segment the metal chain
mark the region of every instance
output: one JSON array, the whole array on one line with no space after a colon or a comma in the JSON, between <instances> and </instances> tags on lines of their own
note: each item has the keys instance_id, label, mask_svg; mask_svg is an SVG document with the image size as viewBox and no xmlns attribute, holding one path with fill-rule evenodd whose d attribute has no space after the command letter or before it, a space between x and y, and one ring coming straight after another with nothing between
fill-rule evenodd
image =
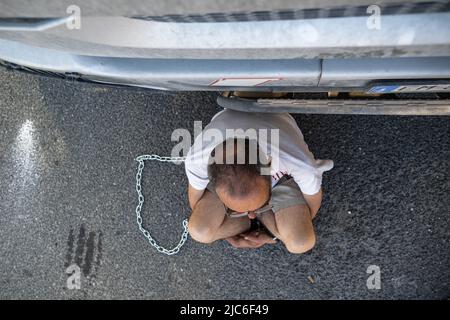
<instances>
[{"instance_id":1,"label":"metal chain","mask_svg":"<svg viewBox=\"0 0 450 320\"><path fill-rule=\"evenodd\" d=\"M137 223L141 232L146 237L148 241L158 252L169 255L173 255L178 253L180 249L184 244L187 239L188 235L188 220L184 219L182 223L184 229L181 238L179 242L175 247L171 249L167 249L159 245L146 229L142 225L143 219L142 221L141 212L144 202L144 197L142 193L141 181L142 179L142 173L145 165L143 161L150 160L154 160L162 162L166 162L179 163L185 161L185 157L162 157L154 154L152 155L144 155L140 156L135 159L139 163L137 172L136 177L136 189L138 196L138 204L136 208L136 215Z\"/></svg>"}]
</instances>

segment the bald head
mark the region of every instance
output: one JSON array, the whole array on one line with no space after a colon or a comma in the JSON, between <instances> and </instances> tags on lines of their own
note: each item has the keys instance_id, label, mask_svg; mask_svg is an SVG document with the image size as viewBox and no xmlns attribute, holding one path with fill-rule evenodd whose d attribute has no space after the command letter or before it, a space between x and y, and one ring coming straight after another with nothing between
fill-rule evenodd
<instances>
[{"instance_id":1,"label":"bald head","mask_svg":"<svg viewBox=\"0 0 450 320\"><path fill-rule=\"evenodd\" d=\"M214 187L217 194L223 203L229 208L235 211L243 212L256 210L265 204L270 197L271 183L270 175L261 175L261 169L262 165L259 160L258 148L252 150L251 143L248 139L243 140L243 143L239 144L238 139L234 139L234 146L230 147L229 141L222 143L215 148L212 155L215 159L214 163L210 164L208 168L209 177ZM256 155L251 153L256 151Z\"/></svg>"}]
</instances>

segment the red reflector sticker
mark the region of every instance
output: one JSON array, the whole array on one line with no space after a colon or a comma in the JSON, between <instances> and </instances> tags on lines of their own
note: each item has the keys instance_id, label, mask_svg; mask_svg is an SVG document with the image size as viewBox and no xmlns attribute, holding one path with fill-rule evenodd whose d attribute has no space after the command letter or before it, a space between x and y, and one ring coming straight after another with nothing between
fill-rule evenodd
<instances>
[{"instance_id":1,"label":"red reflector sticker","mask_svg":"<svg viewBox=\"0 0 450 320\"><path fill-rule=\"evenodd\" d=\"M281 80L281 78L223 78L215 81L210 84L210 86L237 86L235 87L244 86L257 86L269 83L275 81Z\"/></svg>"}]
</instances>

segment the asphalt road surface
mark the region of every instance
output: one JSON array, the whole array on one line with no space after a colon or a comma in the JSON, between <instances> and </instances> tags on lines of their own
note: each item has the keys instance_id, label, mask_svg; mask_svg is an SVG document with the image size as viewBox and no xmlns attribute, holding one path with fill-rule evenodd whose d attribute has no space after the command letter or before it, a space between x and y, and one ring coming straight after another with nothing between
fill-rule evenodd
<instances>
[{"instance_id":1,"label":"asphalt road surface","mask_svg":"<svg viewBox=\"0 0 450 320\"><path fill-rule=\"evenodd\" d=\"M234 249L223 241L207 246L188 240L177 256L165 256L153 249L138 230L134 212L137 202L135 190L136 155L152 153L169 155L172 148L171 133L176 128L193 129L193 120L202 120L205 125L220 108L215 104L216 93L169 93L105 87L100 85L75 83L0 70L0 298L97 299L133 298L142 299L267 299L390 299L403 298L448 299L450 295L450 183L450 118L446 117L295 115L296 119L316 157L334 159L336 168L324 175L325 196L323 206L314 222L318 241L313 251L302 255L292 255L280 244L253 250ZM161 244L170 246L179 240L182 219L189 216L186 193L187 182L182 165L149 162L143 175L146 200L143 215L144 223ZM368 289L369 266L380 267L380 289ZM74 265L80 268L80 283L74 282Z\"/></svg>"}]
</instances>

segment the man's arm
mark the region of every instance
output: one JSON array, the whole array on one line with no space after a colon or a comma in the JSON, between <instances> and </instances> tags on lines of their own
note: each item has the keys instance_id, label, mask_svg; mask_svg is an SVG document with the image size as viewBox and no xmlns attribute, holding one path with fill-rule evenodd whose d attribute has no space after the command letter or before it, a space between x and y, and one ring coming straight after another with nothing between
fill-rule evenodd
<instances>
[{"instance_id":1,"label":"man's arm","mask_svg":"<svg viewBox=\"0 0 450 320\"><path fill-rule=\"evenodd\" d=\"M195 206L198 202L204 193L204 190L198 190L192 187L191 184L189 184L188 189L188 197L190 208L193 210Z\"/></svg>"},{"instance_id":2,"label":"man's arm","mask_svg":"<svg viewBox=\"0 0 450 320\"><path fill-rule=\"evenodd\" d=\"M224 205L217 196L208 190L198 190L189 185L188 197L192 211L189 221L188 227L191 237L198 242L207 243L211 243L217 240L226 238L237 235L248 230L250 227L250 221L247 217L233 218L229 218L226 214Z\"/></svg>"},{"instance_id":3,"label":"man's arm","mask_svg":"<svg viewBox=\"0 0 450 320\"><path fill-rule=\"evenodd\" d=\"M315 217L320 208L323 196L323 195L322 187L317 193L313 195L309 195L303 194L305 200L310 210L311 218L312 219Z\"/></svg>"}]
</instances>

